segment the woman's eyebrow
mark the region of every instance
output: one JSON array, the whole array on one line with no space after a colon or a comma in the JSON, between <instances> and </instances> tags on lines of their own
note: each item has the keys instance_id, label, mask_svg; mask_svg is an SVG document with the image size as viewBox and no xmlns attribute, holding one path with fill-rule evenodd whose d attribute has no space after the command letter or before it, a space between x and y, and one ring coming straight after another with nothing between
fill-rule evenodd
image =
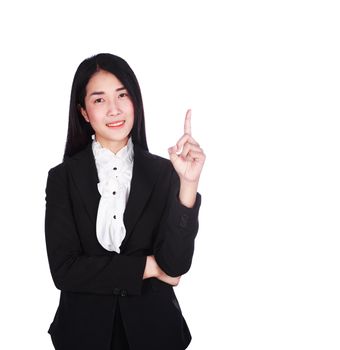
<instances>
[{"instance_id":1,"label":"woman's eyebrow","mask_svg":"<svg viewBox=\"0 0 340 350\"><path fill-rule=\"evenodd\" d=\"M89 96L100 95L102 95L106 93L103 91L96 91L92 92ZM119 91L126 90L126 89L125 87L121 87L116 89L117 93Z\"/></svg>"},{"instance_id":2,"label":"woman's eyebrow","mask_svg":"<svg viewBox=\"0 0 340 350\"><path fill-rule=\"evenodd\" d=\"M98 95L101 95L106 94L102 91L95 91L93 92L88 96Z\"/></svg>"}]
</instances>

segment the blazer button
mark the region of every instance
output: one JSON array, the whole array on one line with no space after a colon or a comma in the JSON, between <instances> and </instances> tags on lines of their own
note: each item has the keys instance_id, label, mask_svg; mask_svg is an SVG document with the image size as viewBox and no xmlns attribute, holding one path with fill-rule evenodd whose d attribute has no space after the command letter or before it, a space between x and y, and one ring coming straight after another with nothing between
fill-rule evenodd
<instances>
[{"instance_id":1,"label":"blazer button","mask_svg":"<svg viewBox=\"0 0 340 350\"><path fill-rule=\"evenodd\" d=\"M120 291L121 292L119 288L114 288L113 293L115 295L120 295Z\"/></svg>"},{"instance_id":2,"label":"blazer button","mask_svg":"<svg viewBox=\"0 0 340 350\"><path fill-rule=\"evenodd\" d=\"M125 289L121 290L120 296L121 295L123 297L127 296L127 292Z\"/></svg>"}]
</instances>

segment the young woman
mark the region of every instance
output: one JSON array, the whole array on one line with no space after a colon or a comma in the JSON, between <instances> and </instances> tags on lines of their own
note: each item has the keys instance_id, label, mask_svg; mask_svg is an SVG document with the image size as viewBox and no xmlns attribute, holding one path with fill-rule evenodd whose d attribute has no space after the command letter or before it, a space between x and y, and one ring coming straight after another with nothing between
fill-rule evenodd
<instances>
[{"instance_id":1,"label":"young woman","mask_svg":"<svg viewBox=\"0 0 340 350\"><path fill-rule=\"evenodd\" d=\"M63 162L49 171L46 189L46 207L45 228L47 249L50 268L55 285L61 291L59 305L49 331L56 350L108 350L112 349L149 350L184 350L190 342L191 336L172 288L179 283L180 277L190 269L194 248L194 242L198 229L198 215L200 204L200 195L196 192L200 175L205 159L203 151L191 135L189 110L186 116L183 135L175 145L169 149L170 161L149 153L146 140L142 97L136 77L127 63L119 57L109 54L99 54L83 61L76 71L71 93L68 134Z\"/></svg>"}]
</instances>

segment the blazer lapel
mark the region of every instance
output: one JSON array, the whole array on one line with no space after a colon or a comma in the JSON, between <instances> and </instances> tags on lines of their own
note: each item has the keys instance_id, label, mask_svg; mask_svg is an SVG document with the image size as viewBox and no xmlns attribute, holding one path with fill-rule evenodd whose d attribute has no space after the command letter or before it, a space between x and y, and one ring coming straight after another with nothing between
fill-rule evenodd
<instances>
[{"instance_id":1,"label":"blazer lapel","mask_svg":"<svg viewBox=\"0 0 340 350\"><path fill-rule=\"evenodd\" d=\"M68 165L72 175L74 181L74 185L78 188L80 195L83 201L89 215L95 226L96 222L97 213L100 197L97 185L99 181L94 156L92 150L92 143L90 142L86 147L86 148L68 159Z\"/></svg>"},{"instance_id":2,"label":"blazer lapel","mask_svg":"<svg viewBox=\"0 0 340 350\"><path fill-rule=\"evenodd\" d=\"M160 172L160 166L156 166L155 158L153 155L136 146L134 148L134 158L133 173L131 183L130 192L124 215L124 222L126 230L126 236L123 242L123 244L127 241L134 227L143 211L143 209L147 202Z\"/></svg>"}]
</instances>

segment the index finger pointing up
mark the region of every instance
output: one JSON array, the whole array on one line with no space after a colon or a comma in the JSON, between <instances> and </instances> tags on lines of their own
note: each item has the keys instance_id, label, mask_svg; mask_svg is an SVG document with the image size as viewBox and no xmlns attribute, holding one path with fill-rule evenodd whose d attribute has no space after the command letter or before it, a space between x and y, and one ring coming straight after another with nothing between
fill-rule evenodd
<instances>
[{"instance_id":1,"label":"index finger pointing up","mask_svg":"<svg viewBox=\"0 0 340 350\"><path fill-rule=\"evenodd\" d=\"M189 109L186 114L184 126L184 133L187 134L191 135L191 109Z\"/></svg>"}]
</instances>

